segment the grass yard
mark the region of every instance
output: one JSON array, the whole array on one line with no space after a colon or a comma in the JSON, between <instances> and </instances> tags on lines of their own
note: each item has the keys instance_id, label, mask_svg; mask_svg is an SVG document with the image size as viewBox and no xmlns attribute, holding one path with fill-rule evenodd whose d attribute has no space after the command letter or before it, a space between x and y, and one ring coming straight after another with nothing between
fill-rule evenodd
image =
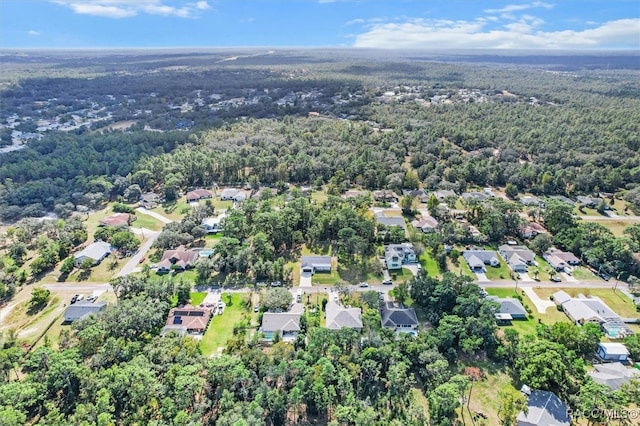
<instances>
[{"instance_id":1,"label":"grass yard","mask_svg":"<svg viewBox=\"0 0 640 426\"><path fill-rule=\"evenodd\" d=\"M448 271L461 275L465 275L475 280L478 278L470 269L468 265L461 255L458 259L458 264L456 265L452 262L451 258L447 258Z\"/></svg>"},{"instance_id":2,"label":"grass yard","mask_svg":"<svg viewBox=\"0 0 640 426\"><path fill-rule=\"evenodd\" d=\"M513 320L511 325L505 326L500 326L501 329L512 328L516 329L521 335L535 334L537 324L540 322L549 325L559 322L570 322L565 314L552 307L548 308L544 314L539 314L533 303L523 291L519 288L518 293L522 298L521 302L525 308L528 307L531 311L527 320ZM503 298L508 297L516 297L515 288L515 284L513 288L486 288L487 292L491 295ZM546 298L540 293L538 289L534 289L541 298Z\"/></svg>"},{"instance_id":3,"label":"grass yard","mask_svg":"<svg viewBox=\"0 0 640 426\"><path fill-rule=\"evenodd\" d=\"M539 288L534 291L543 299L548 299L554 293L560 290L567 292L571 297L576 297L580 294L587 296L593 296L601 298L610 308L622 317L640 317L640 313L637 312L632 300L622 292L607 288Z\"/></svg>"},{"instance_id":4,"label":"grass yard","mask_svg":"<svg viewBox=\"0 0 640 426\"><path fill-rule=\"evenodd\" d=\"M241 321L245 313L251 315L253 321L257 315L245 309L243 301L250 296L248 293L232 293L232 304L226 306L222 315L215 315L212 319L207 330L200 343L200 350L203 355L210 356L220 353L225 346L227 341L233 334L233 326L237 323ZM222 293L222 300L227 304L227 293Z\"/></svg>"},{"instance_id":5,"label":"grass yard","mask_svg":"<svg viewBox=\"0 0 640 426\"><path fill-rule=\"evenodd\" d=\"M315 273L312 278L312 284L323 285L333 285L338 282L342 281L340 274L336 271L332 269L331 273L321 272Z\"/></svg>"},{"instance_id":6,"label":"grass yard","mask_svg":"<svg viewBox=\"0 0 640 426\"><path fill-rule=\"evenodd\" d=\"M407 268L403 267L402 269L398 270L389 270L389 273L393 281L399 281L397 282L405 281L409 281L414 278L414 273L413 275L412 271Z\"/></svg>"},{"instance_id":7,"label":"grass yard","mask_svg":"<svg viewBox=\"0 0 640 426\"><path fill-rule=\"evenodd\" d=\"M137 211L136 218L137 218L131 225L132 227L149 229L153 231L159 231L163 229L164 224L152 217L148 215L142 214Z\"/></svg>"},{"instance_id":8,"label":"grass yard","mask_svg":"<svg viewBox=\"0 0 640 426\"><path fill-rule=\"evenodd\" d=\"M190 295L190 304L193 306L197 306L201 304L205 298L207 294L207 292L191 292Z\"/></svg>"},{"instance_id":9,"label":"grass yard","mask_svg":"<svg viewBox=\"0 0 640 426\"><path fill-rule=\"evenodd\" d=\"M313 190L311 194L311 200L316 202L320 204L328 199L328 196L323 187L322 191Z\"/></svg>"},{"instance_id":10,"label":"grass yard","mask_svg":"<svg viewBox=\"0 0 640 426\"><path fill-rule=\"evenodd\" d=\"M352 284L356 284L360 282L367 282L371 284L377 284L381 283L383 279L383 273L377 274L373 273L368 270L364 274L359 265L349 265L345 266L341 264L338 267L338 274L342 280ZM367 265L370 263L371 259L367 259Z\"/></svg>"},{"instance_id":11,"label":"grass yard","mask_svg":"<svg viewBox=\"0 0 640 426\"><path fill-rule=\"evenodd\" d=\"M458 409L459 417L464 419L464 423L469 425L474 424L471 418L471 413L480 412L486 415L487 419L482 424L489 426L499 426L501 423L498 417L499 400L497 397L498 392L507 387L511 386L511 377L503 366L489 361L476 363L469 363L469 366L474 366L480 368L484 374L484 378L473 383L468 408L466 405Z\"/></svg>"},{"instance_id":12,"label":"grass yard","mask_svg":"<svg viewBox=\"0 0 640 426\"><path fill-rule=\"evenodd\" d=\"M616 237L620 237L624 235L622 231L635 222L623 221L614 219L602 220L595 220L591 221L588 219L584 219L583 222L594 222L602 225L611 231Z\"/></svg>"},{"instance_id":13,"label":"grass yard","mask_svg":"<svg viewBox=\"0 0 640 426\"><path fill-rule=\"evenodd\" d=\"M511 270L506 263L502 258L503 257L497 256L500 263L500 267L494 267L488 264L485 268L487 278L491 280L495 280L510 279Z\"/></svg>"},{"instance_id":14,"label":"grass yard","mask_svg":"<svg viewBox=\"0 0 640 426\"><path fill-rule=\"evenodd\" d=\"M432 256L428 251L425 251L420 257L419 259L422 266L428 274L429 276L433 277L437 277L441 276L439 267L436 260Z\"/></svg>"},{"instance_id":15,"label":"grass yard","mask_svg":"<svg viewBox=\"0 0 640 426\"><path fill-rule=\"evenodd\" d=\"M598 277L586 267L581 266L579 267L574 267L572 272L571 275L578 280L600 280L600 278Z\"/></svg>"}]
</instances>

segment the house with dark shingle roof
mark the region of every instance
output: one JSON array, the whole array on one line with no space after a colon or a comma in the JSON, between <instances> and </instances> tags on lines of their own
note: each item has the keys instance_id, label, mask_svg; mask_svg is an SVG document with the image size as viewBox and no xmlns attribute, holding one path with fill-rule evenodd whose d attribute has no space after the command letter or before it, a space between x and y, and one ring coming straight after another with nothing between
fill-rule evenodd
<instances>
[{"instance_id":1,"label":"house with dark shingle roof","mask_svg":"<svg viewBox=\"0 0 640 426\"><path fill-rule=\"evenodd\" d=\"M325 272L331 272L332 268L332 256L302 256L301 261L301 268L302 272L306 273Z\"/></svg>"},{"instance_id":2,"label":"house with dark shingle roof","mask_svg":"<svg viewBox=\"0 0 640 426\"><path fill-rule=\"evenodd\" d=\"M521 411L517 417L517 426L570 426L571 422L569 406L553 393L548 391L534 390L529 394L527 404L528 408L527 413Z\"/></svg>"},{"instance_id":3,"label":"house with dark shingle roof","mask_svg":"<svg viewBox=\"0 0 640 426\"><path fill-rule=\"evenodd\" d=\"M342 328L352 328L359 331L362 329L363 325L361 317L361 308L346 308L334 301L329 301L326 306L326 328L338 330Z\"/></svg>"},{"instance_id":4,"label":"house with dark shingle roof","mask_svg":"<svg viewBox=\"0 0 640 426\"><path fill-rule=\"evenodd\" d=\"M515 245L504 244L499 247L498 251L503 258L514 272L527 272L527 267L530 265L535 265L535 253L526 247Z\"/></svg>"},{"instance_id":5,"label":"house with dark shingle roof","mask_svg":"<svg viewBox=\"0 0 640 426\"><path fill-rule=\"evenodd\" d=\"M383 327L399 332L416 332L419 324L414 308L406 308L393 302L386 302L381 305L381 323Z\"/></svg>"},{"instance_id":6,"label":"house with dark shingle roof","mask_svg":"<svg viewBox=\"0 0 640 426\"><path fill-rule=\"evenodd\" d=\"M186 198L188 202L193 202L197 201L201 199L209 199L213 197L213 193L211 191L204 189L196 189L191 191L190 191L186 194Z\"/></svg>"},{"instance_id":7,"label":"house with dark shingle roof","mask_svg":"<svg viewBox=\"0 0 640 426\"><path fill-rule=\"evenodd\" d=\"M66 309L64 313L63 320L64 323L68 323L72 322L76 320L83 319L92 314L96 314L101 311L107 306L106 302L93 302L85 300L82 300L69 305Z\"/></svg>"}]
</instances>

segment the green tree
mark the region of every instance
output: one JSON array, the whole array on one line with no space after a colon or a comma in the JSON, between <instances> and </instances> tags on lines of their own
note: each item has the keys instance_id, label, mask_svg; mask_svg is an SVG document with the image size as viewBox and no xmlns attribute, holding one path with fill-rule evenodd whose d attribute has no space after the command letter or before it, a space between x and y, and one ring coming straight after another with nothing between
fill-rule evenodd
<instances>
[{"instance_id":1,"label":"green tree","mask_svg":"<svg viewBox=\"0 0 640 426\"><path fill-rule=\"evenodd\" d=\"M498 416L503 426L515 426L517 423L517 416L521 411L528 412L528 408L527 399L522 392L519 391L509 385L499 391L498 396L499 403L498 410Z\"/></svg>"},{"instance_id":2,"label":"green tree","mask_svg":"<svg viewBox=\"0 0 640 426\"><path fill-rule=\"evenodd\" d=\"M393 288L389 293L399 304L403 304L409 297L409 286L407 282L402 282L402 283Z\"/></svg>"},{"instance_id":3,"label":"green tree","mask_svg":"<svg viewBox=\"0 0 640 426\"><path fill-rule=\"evenodd\" d=\"M36 287L32 289L31 298L29 303L30 309L37 309L41 308L47 304L49 300L51 294L49 290L41 287Z\"/></svg>"},{"instance_id":4,"label":"green tree","mask_svg":"<svg viewBox=\"0 0 640 426\"><path fill-rule=\"evenodd\" d=\"M270 311L286 311L291 304L293 296L288 289L284 288L272 288L267 291L264 297L263 304L265 308Z\"/></svg>"}]
</instances>

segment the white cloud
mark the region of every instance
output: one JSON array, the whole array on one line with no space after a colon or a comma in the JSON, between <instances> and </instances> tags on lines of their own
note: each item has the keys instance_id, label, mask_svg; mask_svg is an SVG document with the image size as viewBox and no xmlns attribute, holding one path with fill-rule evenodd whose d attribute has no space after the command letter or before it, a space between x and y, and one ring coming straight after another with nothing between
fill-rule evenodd
<instances>
[{"instance_id":1,"label":"white cloud","mask_svg":"<svg viewBox=\"0 0 640 426\"><path fill-rule=\"evenodd\" d=\"M41 34L37 31L33 30L30 30L26 33L30 36L38 36Z\"/></svg>"},{"instance_id":2,"label":"white cloud","mask_svg":"<svg viewBox=\"0 0 640 426\"><path fill-rule=\"evenodd\" d=\"M50 0L54 3L68 7L76 13L81 14L106 17L111 18L123 18L135 16L141 13L164 16L173 16L185 18L196 16L198 12L208 9L210 7L207 1L199 1L195 3L187 3L180 7L171 6L164 4L164 0Z\"/></svg>"},{"instance_id":3,"label":"white cloud","mask_svg":"<svg viewBox=\"0 0 640 426\"><path fill-rule=\"evenodd\" d=\"M486 9L485 12L490 14L499 13L508 13L525 10L533 8L541 8L550 9L555 5L539 1L534 1L536 2L521 4L516 4L508 5L502 8L496 9Z\"/></svg>"},{"instance_id":4,"label":"white cloud","mask_svg":"<svg viewBox=\"0 0 640 426\"><path fill-rule=\"evenodd\" d=\"M255 21L255 18L253 17L248 17L250 18L245 18L240 20L240 23L245 24L251 23Z\"/></svg>"},{"instance_id":5,"label":"white cloud","mask_svg":"<svg viewBox=\"0 0 640 426\"><path fill-rule=\"evenodd\" d=\"M364 32L356 36L353 47L380 48L438 48L533 49L586 49L609 48L638 48L640 37L640 19L624 19L597 24L587 29L572 29L547 31L543 29L544 21L538 17L527 15L507 17L503 16L499 20L495 16L481 17L467 21L408 19L401 22L386 22L372 25ZM542 4L538 2L530 4Z\"/></svg>"}]
</instances>

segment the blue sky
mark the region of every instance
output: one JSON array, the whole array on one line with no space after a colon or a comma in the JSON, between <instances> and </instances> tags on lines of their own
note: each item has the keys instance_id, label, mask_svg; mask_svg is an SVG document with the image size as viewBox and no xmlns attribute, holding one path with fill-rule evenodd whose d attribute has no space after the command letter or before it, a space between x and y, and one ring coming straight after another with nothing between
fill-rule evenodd
<instances>
[{"instance_id":1,"label":"blue sky","mask_svg":"<svg viewBox=\"0 0 640 426\"><path fill-rule=\"evenodd\" d=\"M640 49L640 0L628 0L483 1L477 0L123 0L0 0L0 48L140 48L163 47L242 47L246 46L408 48L438 49L442 48L557 49Z\"/></svg>"}]
</instances>

